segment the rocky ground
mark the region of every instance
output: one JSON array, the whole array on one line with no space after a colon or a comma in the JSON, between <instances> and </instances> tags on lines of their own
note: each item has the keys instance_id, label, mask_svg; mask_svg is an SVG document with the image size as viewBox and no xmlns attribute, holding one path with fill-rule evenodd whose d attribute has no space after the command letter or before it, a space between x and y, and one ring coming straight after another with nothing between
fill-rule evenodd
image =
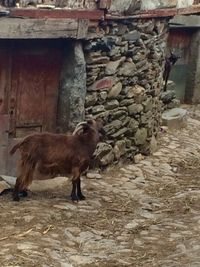
<instances>
[{"instance_id":1,"label":"rocky ground","mask_svg":"<svg viewBox=\"0 0 200 267\"><path fill-rule=\"evenodd\" d=\"M10 194L0 198L0 207L1 211L0 222L1 227L0 236L0 267L31 267L35 266L42 267L75 267L79 266L86 267L120 267L124 266L139 267L200 267L200 181L199 177L200 163L200 113L198 109L190 111L192 116L188 120L188 128L174 132L161 132L159 142L159 149L152 156L144 158L136 164L126 164L112 168L99 175L91 175L84 179L84 191L87 197L86 201L74 204L65 198L70 191L69 185L66 193L64 189L41 192L31 192L28 198L16 203L12 202Z\"/></svg>"}]
</instances>

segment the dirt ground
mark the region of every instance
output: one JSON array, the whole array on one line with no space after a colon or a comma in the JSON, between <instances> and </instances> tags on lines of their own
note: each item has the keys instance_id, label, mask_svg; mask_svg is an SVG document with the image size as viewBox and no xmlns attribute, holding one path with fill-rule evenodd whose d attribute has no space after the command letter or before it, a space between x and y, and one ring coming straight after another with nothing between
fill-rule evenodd
<instances>
[{"instance_id":1,"label":"dirt ground","mask_svg":"<svg viewBox=\"0 0 200 267\"><path fill-rule=\"evenodd\" d=\"M200 180L199 176L200 166L200 115L199 108L191 110L187 128L180 131L161 133L159 140L159 149L152 156L144 158L137 164L121 164L107 170L95 179L83 178L84 190L87 199L74 205L67 197L70 192L70 185L64 189L39 192L30 192L28 198L23 199L18 203L12 202L10 195L0 197L0 223L1 227L0 236L0 267L77 267L121 267L125 266L138 267L200 267Z\"/></svg>"}]
</instances>

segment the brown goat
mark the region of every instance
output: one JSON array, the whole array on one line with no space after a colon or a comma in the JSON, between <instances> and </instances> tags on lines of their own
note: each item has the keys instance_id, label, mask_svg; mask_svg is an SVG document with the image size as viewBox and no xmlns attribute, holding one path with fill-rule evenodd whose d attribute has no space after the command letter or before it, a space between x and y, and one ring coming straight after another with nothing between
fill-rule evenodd
<instances>
[{"instance_id":1,"label":"brown goat","mask_svg":"<svg viewBox=\"0 0 200 267\"><path fill-rule=\"evenodd\" d=\"M78 124L73 134L71 135L44 133L37 133L27 136L20 142L14 146L10 152L11 156L19 149L21 153L21 157L18 168L18 174L13 194L13 201L19 201L19 193L22 193L25 197L27 194L26 190L33 180L35 170L37 170L41 173L50 175L52 178L56 175L72 175L72 188L71 197L73 201L83 200L85 198L81 191L81 184L80 177L83 172L88 168L89 164L100 138L101 133L103 133L103 125L101 120L89 120L89 121Z\"/></svg>"}]
</instances>

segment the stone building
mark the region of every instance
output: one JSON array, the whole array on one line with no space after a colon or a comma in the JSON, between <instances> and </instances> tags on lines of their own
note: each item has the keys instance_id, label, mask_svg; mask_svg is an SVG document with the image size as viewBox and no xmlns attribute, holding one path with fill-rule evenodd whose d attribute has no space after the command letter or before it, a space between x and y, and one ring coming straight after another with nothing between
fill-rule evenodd
<instances>
[{"instance_id":1,"label":"stone building","mask_svg":"<svg viewBox=\"0 0 200 267\"><path fill-rule=\"evenodd\" d=\"M175 82L177 94L180 100L183 102L197 104L195 103L200 103L200 40L200 16L196 15L192 15L188 16L177 16L170 21L170 28L169 33L168 44L169 48L174 49L177 54L181 56L177 63L174 67L171 74L171 78Z\"/></svg>"},{"instance_id":2,"label":"stone building","mask_svg":"<svg viewBox=\"0 0 200 267\"><path fill-rule=\"evenodd\" d=\"M123 157L132 159L137 152L150 153L150 142L154 142L158 132L160 123L161 103L159 98L163 83L162 77L167 39L169 19L177 14L189 14L200 13L199 5L191 5L193 1L160 1L130 0L123 1L115 0L85 0L73 0L37 1L21 0L17 3L8 0L3 2L0 11L0 97L0 169L3 174L15 174L15 165L16 157L10 158L8 153L11 146L26 135L33 132L47 131L56 132L66 132L73 129L74 125L86 117L102 117L105 123L106 139L96 150L97 161L101 166L105 166Z\"/></svg>"}]
</instances>

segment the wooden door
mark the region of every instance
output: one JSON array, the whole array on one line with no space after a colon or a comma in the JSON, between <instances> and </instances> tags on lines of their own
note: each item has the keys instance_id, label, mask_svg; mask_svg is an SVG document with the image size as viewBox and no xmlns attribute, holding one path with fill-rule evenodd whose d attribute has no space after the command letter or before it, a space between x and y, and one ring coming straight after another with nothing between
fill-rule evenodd
<instances>
[{"instance_id":1,"label":"wooden door","mask_svg":"<svg viewBox=\"0 0 200 267\"><path fill-rule=\"evenodd\" d=\"M18 138L22 137L32 132L49 131L55 132L56 126L56 120L57 102L62 53L58 46L49 45L45 42L35 42L34 47L31 42L27 43L20 42L13 48L12 65L12 70L11 89L9 101L10 125L10 132L11 136Z\"/></svg>"},{"instance_id":2,"label":"wooden door","mask_svg":"<svg viewBox=\"0 0 200 267\"><path fill-rule=\"evenodd\" d=\"M9 121L9 116L7 112L7 99L8 101L7 95L9 84L9 62L10 62L8 49L7 48L3 41L0 45L0 169L1 173L6 173L6 161L7 157L8 141Z\"/></svg>"},{"instance_id":3,"label":"wooden door","mask_svg":"<svg viewBox=\"0 0 200 267\"><path fill-rule=\"evenodd\" d=\"M25 40L21 41L0 41L0 128L0 174L16 175L16 164L17 154L10 158L8 153L12 146L22 138L27 135L34 132L48 131L52 132L56 132L56 124L58 93L61 67L62 67L62 43L58 41L38 41L34 40L28 41Z\"/></svg>"}]
</instances>

